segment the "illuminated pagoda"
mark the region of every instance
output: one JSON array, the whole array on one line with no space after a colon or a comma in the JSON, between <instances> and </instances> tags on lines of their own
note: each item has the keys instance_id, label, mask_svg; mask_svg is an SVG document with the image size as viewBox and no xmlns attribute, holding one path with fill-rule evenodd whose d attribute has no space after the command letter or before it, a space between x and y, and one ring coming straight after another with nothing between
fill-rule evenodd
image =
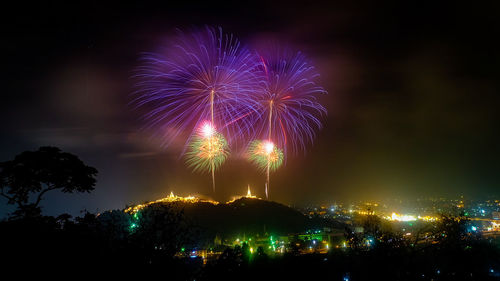
<instances>
[{"instance_id":1,"label":"illuminated pagoda","mask_svg":"<svg viewBox=\"0 0 500 281\"><path fill-rule=\"evenodd\" d=\"M210 203L215 205L219 204L219 202L212 200L206 199L202 199L192 196L183 197L174 195L172 191L168 197L167 197L145 203L132 206L124 210L124 212L129 213L135 213L144 208L150 205L160 203L171 203L175 202L190 203L197 203L201 202Z\"/></svg>"},{"instance_id":2,"label":"illuminated pagoda","mask_svg":"<svg viewBox=\"0 0 500 281\"><path fill-rule=\"evenodd\" d=\"M257 197L251 194L250 186L248 184L247 195L244 197L247 198L257 198Z\"/></svg>"},{"instance_id":3,"label":"illuminated pagoda","mask_svg":"<svg viewBox=\"0 0 500 281\"><path fill-rule=\"evenodd\" d=\"M232 197L232 199L225 204L229 204L239 199L246 198L256 199L260 199L260 200L262 199L256 196L251 194L250 186L248 184L247 191L246 195L236 196Z\"/></svg>"}]
</instances>

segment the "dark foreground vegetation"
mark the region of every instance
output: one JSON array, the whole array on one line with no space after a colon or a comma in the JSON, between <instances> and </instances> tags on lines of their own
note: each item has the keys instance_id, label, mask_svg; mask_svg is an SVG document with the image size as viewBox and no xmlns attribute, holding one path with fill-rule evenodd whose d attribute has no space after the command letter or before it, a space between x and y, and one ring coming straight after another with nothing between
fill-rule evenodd
<instances>
[{"instance_id":1,"label":"dark foreground vegetation","mask_svg":"<svg viewBox=\"0 0 500 281\"><path fill-rule=\"evenodd\" d=\"M168 280L370 280L498 280L498 270L500 266L500 252L496 241L471 236L460 231L460 222L453 219L441 230L446 234L439 242L412 246L394 235L391 239L380 235L371 247L356 246L351 238L350 247L333 249L327 254L301 254L292 252L281 255L268 254L261 248L251 253L246 245L226 248L217 259L204 265L201 258L176 257L175 253L181 250L182 245L190 243L191 231L179 215L162 208L150 211L143 225L130 232L130 226L122 221L118 211L109 213L106 217L87 213L82 217L71 219L65 214L56 218L43 216L18 218L0 222L0 240L3 257L9 257L3 265L7 271L21 266L26 269L42 268L47 272L60 272L84 268L86 273L105 271L112 274L140 274L144 276L168 276Z\"/></svg>"},{"instance_id":2,"label":"dark foreground vegetation","mask_svg":"<svg viewBox=\"0 0 500 281\"><path fill-rule=\"evenodd\" d=\"M237 221L222 209L204 209L205 226L193 222L186 214L195 210L169 204L154 204L132 215L119 210L97 214L85 213L80 217L73 218L66 214L55 217L43 216L39 205L44 194L53 190L64 192L89 192L94 189L96 170L83 164L76 156L62 152L56 148L41 148L39 151L22 153L14 160L0 163L0 192L10 203L17 206L16 211L8 218L0 222L0 247L3 260L1 267L4 274L12 273L19 277L29 273L39 276L46 275L53 278L64 278L69 280L86 275L100 279L104 273L114 275L113 281L122 277L156 277L168 280L419 280L500 280L500 248L497 240L467 231L467 218L460 216L444 216L429 229L423 229L427 236L426 240L408 239L403 234L386 229L376 216L367 216L357 223L363 227L363 232L354 232L350 226L345 228L346 247L332 248L327 254L307 253L292 250L282 254L275 254L260 247L251 252L247 244L240 246L224 246L219 243L216 250L222 252L219 256L205 263L201 258L178 254L186 248L205 248L213 239L214 229L208 230L209 226L220 224L219 229L248 227L245 231L261 228L254 222L246 223L256 211L229 205L241 218ZM296 220L303 220L300 216L281 207L258 203L255 208L277 208L283 217L294 218L288 225L294 229L301 226ZM283 221L276 223L276 231L286 229ZM251 205L253 201L241 201L239 204ZM271 228L273 224L270 220L265 222Z\"/></svg>"}]
</instances>

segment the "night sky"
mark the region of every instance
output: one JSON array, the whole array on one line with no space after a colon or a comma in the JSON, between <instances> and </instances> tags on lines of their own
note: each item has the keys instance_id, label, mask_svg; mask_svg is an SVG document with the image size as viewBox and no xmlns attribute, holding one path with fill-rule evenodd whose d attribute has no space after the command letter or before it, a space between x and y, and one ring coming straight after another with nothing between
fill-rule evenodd
<instances>
[{"instance_id":1,"label":"night sky","mask_svg":"<svg viewBox=\"0 0 500 281\"><path fill-rule=\"evenodd\" d=\"M353 3L349 1L313 5L311 1L294 2L253 1L241 6L210 1L185 3L141 4L131 5L120 2L105 5L87 1L82 5L54 3L5 7L2 13L2 86L0 108L0 161L10 160L20 152L51 144L79 156L83 161L99 170L98 183L94 192L83 195L48 194L43 205L45 214L73 213L86 209L92 212L121 208L126 205L164 197L171 191L180 195L197 194L211 197L211 180L209 175L194 174L185 166L178 147L162 149L151 135L141 131L139 115L128 106L134 83L132 76L141 52L153 51L168 40L175 28L201 27L206 24L221 27L250 45L272 39L304 52L321 73L320 83L330 93L321 99L328 111L323 129L304 155L290 156L286 164L271 176L271 198L281 203L298 204L364 199L407 198L437 196L478 198L500 195L500 136L499 132L500 78L500 4L495 1L469 1L464 4L411 1ZM248 183L256 194L264 198L265 176L243 159L230 158L216 175L218 189L215 199L226 202L232 195L244 194ZM2 197L0 201L0 215L10 210Z\"/></svg>"}]
</instances>

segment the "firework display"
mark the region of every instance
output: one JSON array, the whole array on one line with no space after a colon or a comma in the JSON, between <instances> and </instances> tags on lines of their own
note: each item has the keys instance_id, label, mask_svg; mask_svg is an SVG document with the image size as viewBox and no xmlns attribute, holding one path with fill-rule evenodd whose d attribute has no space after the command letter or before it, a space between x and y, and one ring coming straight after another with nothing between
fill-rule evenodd
<instances>
[{"instance_id":1,"label":"firework display","mask_svg":"<svg viewBox=\"0 0 500 281\"><path fill-rule=\"evenodd\" d=\"M189 33L180 33L161 51L144 55L137 77L141 80L137 85L139 89L132 103L136 108L144 108L146 112L143 117L147 128L153 128L162 141L164 146L168 146L173 140L184 139L184 151L187 165L195 171L211 173L213 188L215 192L215 173L229 156L229 147L243 143L246 147L248 159L266 173L266 198L268 196L270 172L277 170L283 163L289 152L294 153L305 150L306 145L312 143L316 133L322 126L320 119L327 110L317 101L318 96L327 92L321 87L316 85L318 74L301 53L261 50L253 52L240 45L239 41L231 35L224 34L221 29L207 28Z\"/></svg>"},{"instance_id":2,"label":"firework display","mask_svg":"<svg viewBox=\"0 0 500 281\"><path fill-rule=\"evenodd\" d=\"M267 141L255 140L250 143L248 151L248 157L250 161L263 171L265 171L269 168L270 171L274 171L278 169L283 163L284 158L283 151L275 146L272 142Z\"/></svg>"},{"instance_id":3,"label":"firework display","mask_svg":"<svg viewBox=\"0 0 500 281\"><path fill-rule=\"evenodd\" d=\"M266 175L266 197L268 198L270 182L270 172L277 169L282 162L283 155L286 156L288 151L297 152L304 149L306 144L313 141L316 131L322 127L319 117L327 111L317 100L317 96L327 92L322 88L316 85L315 80L319 75L300 52L295 54L290 52L276 50L272 52L262 52L260 57L264 74L261 83L261 89L258 95L254 96L259 107L256 123L256 136L268 138L266 142L256 141L250 143L248 153L250 160L261 168L265 167ZM262 158L255 154L258 145L263 146L273 146L272 151L280 151L281 160L274 162L268 159Z\"/></svg>"},{"instance_id":4,"label":"firework display","mask_svg":"<svg viewBox=\"0 0 500 281\"><path fill-rule=\"evenodd\" d=\"M247 134L252 128L250 120L243 117L255 113L255 101L252 97L256 94L259 81L258 70L259 62L255 55L246 48L241 46L238 40L231 35L224 34L221 29L207 28L189 33L179 33L165 48L156 53L149 53L144 55L136 76L140 80L137 84L138 90L132 104L137 108L143 108L148 112L143 116L148 128L154 128L164 145L168 146L173 140L179 137L184 137L187 144L199 126L206 120L210 120L215 127L231 142Z\"/></svg>"},{"instance_id":5,"label":"firework display","mask_svg":"<svg viewBox=\"0 0 500 281\"><path fill-rule=\"evenodd\" d=\"M258 137L264 137L272 141L283 150L286 157L288 152L296 153L304 150L307 144L312 142L316 133L322 126L320 119L321 115L325 114L326 110L317 100L319 95L327 92L321 87L316 85L316 81L319 75L313 66L309 64L302 52L294 53L287 51L274 50L267 52L262 50L260 57L265 78L261 82L261 91L255 97L259 106L257 124Z\"/></svg>"},{"instance_id":6,"label":"firework display","mask_svg":"<svg viewBox=\"0 0 500 281\"><path fill-rule=\"evenodd\" d=\"M215 192L215 179L214 172L219 168L229 155L229 149L228 144L224 136L216 131L211 122L206 121L199 129L190 142L188 150L186 153L186 163L195 171L203 172L204 171L209 171L212 176L212 184Z\"/></svg>"},{"instance_id":7,"label":"firework display","mask_svg":"<svg viewBox=\"0 0 500 281\"><path fill-rule=\"evenodd\" d=\"M255 100L251 98L255 93L258 80L258 61L255 55L240 45L239 41L231 35L223 34L222 29L206 28L199 32L181 33L162 52L144 55L142 65L138 70L137 77L141 79L137 85L139 89L133 103L136 107L149 109L144 116L148 128L154 128L162 140L164 146L168 146L174 139L184 135L189 151L187 155L188 162L196 171L207 170L212 174L213 189L215 190L215 169L220 166L227 156L227 140L232 141L246 135L253 127L245 117L255 112ZM206 120L210 120L211 126L219 130L210 137L201 136L195 132Z\"/></svg>"}]
</instances>

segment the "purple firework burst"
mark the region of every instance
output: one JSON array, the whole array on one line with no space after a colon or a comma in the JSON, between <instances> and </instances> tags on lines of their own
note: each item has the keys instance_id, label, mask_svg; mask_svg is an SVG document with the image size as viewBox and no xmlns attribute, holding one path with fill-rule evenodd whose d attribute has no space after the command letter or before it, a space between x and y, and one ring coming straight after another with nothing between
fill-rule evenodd
<instances>
[{"instance_id":1,"label":"purple firework burst","mask_svg":"<svg viewBox=\"0 0 500 281\"><path fill-rule=\"evenodd\" d=\"M173 140L183 134L187 134L186 144L195 131L204 121L211 121L216 130L224 134L230 143L250 133L253 129L251 121L247 116L255 114L257 107L254 99L259 81L259 59L239 42L233 35L224 34L221 29L207 28L189 33L179 32L176 38L170 42L161 52L145 54L142 58L142 64L138 69L137 77L139 78L137 95L132 103L136 107L146 108L146 113L143 117L147 123L147 128L154 128L162 138L164 146L168 146Z\"/></svg>"},{"instance_id":2,"label":"purple firework burst","mask_svg":"<svg viewBox=\"0 0 500 281\"><path fill-rule=\"evenodd\" d=\"M263 68L264 78L261 82L261 89L256 97L259 108L258 118L254 119L258 125L256 129L258 138L267 139L274 142L278 147L283 149L286 157L288 151L295 153L305 150L306 144L312 142L316 133L322 126L320 118L327 110L317 101L318 95L327 93L324 89L315 83L319 75L313 66L308 63L304 55L300 52L296 53L276 50L272 52L264 52L260 53L261 67Z\"/></svg>"}]
</instances>

